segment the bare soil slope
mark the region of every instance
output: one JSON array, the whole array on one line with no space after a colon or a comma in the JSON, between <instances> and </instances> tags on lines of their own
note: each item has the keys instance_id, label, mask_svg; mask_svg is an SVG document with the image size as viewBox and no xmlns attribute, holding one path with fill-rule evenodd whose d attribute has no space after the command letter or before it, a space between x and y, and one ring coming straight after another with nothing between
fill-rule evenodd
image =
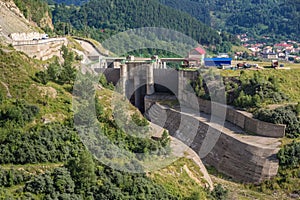
<instances>
[{"instance_id":1,"label":"bare soil slope","mask_svg":"<svg viewBox=\"0 0 300 200\"><path fill-rule=\"evenodd\" d=\"M11 33L24 32L26 33L36 31L38 30L38 28L31 25L29 21L25 18L21 12L12 0L0 0L0 37L4 38L6 41L10 41L10 38L7 36Z\"/></svg>"}]
</instances>

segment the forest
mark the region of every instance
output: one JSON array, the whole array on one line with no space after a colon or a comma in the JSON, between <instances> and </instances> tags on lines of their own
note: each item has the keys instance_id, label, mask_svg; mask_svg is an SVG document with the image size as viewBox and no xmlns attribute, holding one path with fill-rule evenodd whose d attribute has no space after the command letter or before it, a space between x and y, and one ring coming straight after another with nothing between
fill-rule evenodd
<instances>
[{"instance_id":1,"label":"forest","mask_svg":"<svg viewBox=\"0 0 300 200\"><path fill-rule=\"evenodd\" d=\"M38 0L39 1L30 0L25 2L21 0L14 0L15 4L19 7L21 11L24 15L27 18L31 19L36 22L40 22L40 21L44 15L48 10L46 2Z\"/></svg>"},{"instance_id":2,"label":"forest","mask_svg":"<svg viewBox=\"0 0 300 200\"><path fill-rule=\"evenodd\" d=\"M230 44L237 42L236 38L231 35L226 33L219 35L217 31L202 23L188 14L180 11L177 11L161 4L154 0L141 1L135 0L120 1L92 0L83 5L79 8L74 6L66 7L63 5L56 5L52 13L53 17L53 21L56 27L56 32L62 33L62 32L87 35L99 41L102 41L112 35L129 29L144 27L160 27L178 31L189 36L202 45L210 46L214 46L216 51L222 46L226 46L229 52L231 48Z\"/></svg>"},{"instance_id":3,"label":"forest","mask_svg":"<svg viewBox=\"0 0 300 200\"><path fill-rule=\"evenodd\" d=\"M248 33L248 35L257 39L262 39L262 36L268 36L275 41L278 41L286 39L292 39L299 40L300 20L299 9L300 11L300 4L299 0L286 0L288 1L280 0L248 0L244 1L236 0L227 1L217 0L157 0L152 4L157 4L158 2L167 6L168 12L175 12L169 8L173 8L186 13L205 24L219 31L226 31L235 34L241 34ZM85 1L79 0L75 1L57 0L54 2L67 4L82 5ZM187 26L191 27L196 22L188 22ZM137 23L137 25L144 25L144 23ZM173 26L176 30L177 25Z\"/></svg>"},{"instance_id":4,"label":"forest","mask_svg":"<svg viewBox=\"0 0 300 200\"><path fill-rule=\"evenodd\" d=\"M299 40L299 32L300 28L299 19L300 2L297 0L245 0L247 1L235 0L226 1L218 0L184 0L184 5L183 7L180 0L159 0L164 4L179 10L183 10L203 22L210 25L217 30L225 30L233 34L241 34L248 33L249 36L256 37L267 36L276 38L277 41L285 38ZM207 13L211 13L208 16Z\"/></svg>"},{"instance_id":5,"label":"forest","mask_svg":"<svg viewBox=\"0 0 300 200\"><path fill-rule=\"evenodd\" d=\"M50 4L54 4L58 3L58 4L62 3L68 5L74 5L78 6L83 4L84 3L88 1L86 0L48 0L46 1Z\"/></svg>"}]
</instances>

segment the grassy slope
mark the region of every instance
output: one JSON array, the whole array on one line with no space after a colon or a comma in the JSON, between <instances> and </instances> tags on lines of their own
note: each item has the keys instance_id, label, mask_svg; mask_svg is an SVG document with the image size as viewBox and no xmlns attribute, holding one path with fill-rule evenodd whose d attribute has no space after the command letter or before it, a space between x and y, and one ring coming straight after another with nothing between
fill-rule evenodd
<instances>
[{"instance_id":1,"label":"grassy slope","mask_svg":"<svg viewBox=\"0 0 300 200\"><path fill-rule=\"evenodd\" d=\"M17 52L12 49L8 49L9 53L2 52L0 58L0 80L7 85L13 98L20 98L24 99L30 103L38 105L41 110L36 122L29 126L33 125L36 123L43 123L39 119L46 116L54 121L58 120L60 121L72 115L71 108L71 94L64 89L69 87L69 85L63 86L50 82L45 86L34 81L34 74L38 71L43 69L43 65L48 63L34 60L19 52ZM168 188L170 193L175 193L179 195L188 196L197 191L205 197L205 193L203 187L205 182L198 166L188 159L180 159L167 168L149 175L154 180ZM54 168L59 167L63 164L51 163L38 163L40 164L28 165L1 165L0 168L21 170L25 173L42 173L46 170L51 170ZM112 91L105 89L97 91L100 99L107 109L108 113L108 116L112 117L111 105ZM186 165L193 175L197 179L201 182L201 185L195 182L195 179L190 177L186 171L181 172L183 165ZM5 191L15 191L21 189L24 185L18 185L10 188L6 188ZM6 96L6 88L0 83L0 92ZM129 111L134 111L136 110L130 103ZM50 91L48 95L43 95L44 91L49 91ZM7 47L1 47L7 50ZM180 187L180 190L175 189ZM57 95L53 95L54 92Z\"/></svg>"},{"instance_id":2,"label":"grassy slope","mask_svg":"<svg viewBox=\"0 0 300 200\"><path fill-rule=\"evenodd\" d=\"M290 67L291 67L291 70L281 70L267 69L260 71L262 75L275 77L278 81L279 87L280 90L290 97L290 101L294 103L299 102L300 102L300 83L299 79L300 75L300 65L294 64L290 64L285 66ZM223 71L220 73L224 76L238 76L240 75L240 71L241 70L237 71L225 70L227 71ZM256 71L246 70L245 72L247 76L252 77L255 72ZM265 63L261 63L255 62L261 66L266 66L270 63L263 62Z\"/></svg>"},{"instance_id":3,"label":"grassy slope","mask_svg":"<svg viewBox=\"0 0 300 200\"><path fill-rule=\"evenodd\" d=\"M53 83L49 83L45 86L34 81L34 74L38 71L43 69L43 66L47 64L47 62L42 62L28 58L27 56L22 53L14 51L7 53L3 52L0 58L0 70L1 68L0 80L7 85L11 94L13 98L17 98L24 99L30 103L39 105L40 109L41 108L39 117L52 115L51 119L52 118L56 118L63 119L70 115L70 106L71 102L70 100L71 96L63 87ZM6 89L5 91L2 84L1 92L6 96Z\"/></svg>"},{"instance_id":4,"label":"grassy slope","mask_svg":"<svg viewBox=\"0 0 300 200\"><path fill-rule=\"evenodd\" d=\"M175 162L171 165L155 172L149 174L149 177L153 179L156 183L164 185L169 192L181 197L188 197L195 193L199 193L202 199L207 199L204 189L206 181L203 179L203 175L196 164L191 160L185 158L181 158Z\"/></svg>"},{"instance_id":5,"label":"grassy slope","mask_svg":"<svg viewBox=\"0 0 300 200\"><path fill-rule=\"evenodd\" d=\"M286 177L288 177L292 174L299 173L299 168L292 170L280 170L278 175L273 179L269 182L264 183L257 187L253 185L245 185L232 182L222 176L213 170L208 171L213 174L212 178L215 182L224 184L229 190L231 195L237 197L240 199L290 199L288 193L292 193L294 191L299 190L300 184L299 179L293 178L288 178L288 180L282 180L281 174L290 174ZM279 89L290 97L290 103L295 103L300 102L300 83L299 79L300 75L300 65L298 64L285 63L285 67L290 67L292 70L283 70L267 69L260 71L263 75L268 77L273 76L278 80ZM239 76L240 71L235 71L227 70L220 73L224 76ZM300 139L296 139L282 138L282 146L292 143L294 141L299 141ZM251 63L256 63L262 66L269 66L270 62L246 62ZM256 72L254 71L246 70L245 74L250 77ZM281 187L277 184L283 181Z\"/></svg>"}]
</instances>

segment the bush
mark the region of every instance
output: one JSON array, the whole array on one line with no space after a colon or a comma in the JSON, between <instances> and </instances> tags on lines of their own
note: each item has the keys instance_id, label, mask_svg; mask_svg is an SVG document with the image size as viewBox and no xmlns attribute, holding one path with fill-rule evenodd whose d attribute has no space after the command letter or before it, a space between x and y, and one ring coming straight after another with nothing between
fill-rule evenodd
<instances>
[{"instance_id":1,"label":"bush","mask_svg":"<svg viewBox=\"0 0 300 200\"><path fill-rule=\"evenodd\" d=\"M106 78L104 74L102 73L100 73L99 78L99 82L103 87L107 89L114 90L114 85L112 83L108 83Z\"/></svg>"},{"instance_id":2,"label":"bush","mask_svg":"<svg viewBox=\"0 0 300 200\"><path fill-rule=\"evenodd\" d=\"M36 106L27 104L27 102L23 100L14 100L16 101L9 103L11 104L3 105L1 110L0 111L0 123L3 127L7 123L12 123L16 126L23 126L27 123L32 121L38 114L40 109Z\"/></svg>"},{"instance_id":3,"label":"bush","mask_svg":"<svg viewBox=\"0 0 300 200\"><path fill-rule=\"evenodd\" d=\"M37 81L45 85L46 84L50 81L63 85L64 83L70 84L74 82L76 78L76 74L77 70L72 66L74 61L74 56L73 52L69 51L67 47L63 46L61 50L63 51L64 64L63 62L62 66L57 59L52 63L48 66L47 70L38 72L35 74Z\"/></svg>"},{"instance_id":4,"label":"bush","mask_svg":"<svg viewBox=\"0 0 300 200\"><path fill-rule=\"evenodd\" d=\"M292 142L294 143L285 146L279 151L278 156L279 161L280 165L283 169L290 168L290 169L294 168L299 167L300 163L300 142Z\"/></svg>"},{"instance_id":5,"label":"bush","mask_svg":"<svg viewBox=\"0 0 300 200\"><path fill-rule=\"evenodd\" d=\"M21 184L29 180L30 179L30 175L20 170L8 169L4 169L0 168L0 185L6 187L12 187L12 186Z\"/></svg>"},{"instance_id":6,"label":"bush","mask_svg":"<svg viewBox=\"0 0 300 200\"><path fill-rule=\"evenodd\" d=\"M57 123L55 124L46 124L48 125L34 127L27 131L25 131L18 129L12 129L0 145L0 164L10 164L8 163L17 164L39 163L52 162L62 162L66 161L71 157L77 154L81 147L81 143L79 141L77 133L72 129L61 124Z\"/></svg>"},{"instance_id":7,"label":"bush","mask_svg":"<svg viewBox=\"0 0 300 200\"><path fill-rule=\"evenodd\" d=\"M217 200L226 200L228 196L228 190L225 188L220 184L218 184L211 193L212 197Z\"/></svg>"},{"instance_id":8,"label":"bush","mask_svg":"<svg viewBox=\"0 0 300 200\"><path fill-rule=\"evenodd\" d=\"M297 114L295 108L291 106L286 106L288 107L281 107L274 110L270 110L262 109L254 113L254 117L260 120L271 123L280 124L285 124L287 125L286 130L287 136L291 138L299 137L300 133L300 122L297 116Z\"/></svg>"}]
</instances>

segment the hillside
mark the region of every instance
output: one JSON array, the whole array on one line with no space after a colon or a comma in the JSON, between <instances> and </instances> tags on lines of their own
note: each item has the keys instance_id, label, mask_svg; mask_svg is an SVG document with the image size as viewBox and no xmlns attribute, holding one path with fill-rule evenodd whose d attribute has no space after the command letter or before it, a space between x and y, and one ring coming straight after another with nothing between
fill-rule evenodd
<instances>
[{"instance_id":1,"label":"hillside","mask_svg":"<svg viewBox=\"0 0 300 200\"><path fill-rule=\"evenodd\" d=\"M48 0L46 1L50 4L61 3L63 3L67 5L78 5L76 6L81 5L84 3L88 1L89 0Z\"/></svg>"},{"instance_id":2,"label":"hillside","mask_svg":"<svg viewBox=\"0 0 300 200\"><path fill-rule=\"evenodd\" d=\"M8 36L9 34L17 32L32 32L37 30L39 29L35 26L34 26L25 18L23 14L15 4L12 0L11 1L7 1L1 0L0 3L0 13L1 17L0 24L1 29L0 32L0 38L2 37L3 40L10 40Z\"/></svg>"},{"instance_id":3,"label":"hillside","mask_svg":"<svg viewBox=\"0 0 300 200\"><path fill-rule=\"evenodd\" d=\"M210 22L212 27L218 30L225 30L235 34L246 33L246 32L255 37L266 35L277 38L278 41L282 37L286 37L290 39L295 39L299 40L299 20L300 2L296 0L278 0L274 1L268 0L243 1L235 0L228 1L216 0L184 0L184 7L181 0L159 0L164 4L191 14L191 15L204 22ZM211 13L208 17L207 13Z\"/></svg>"},{"instance_id":4,"label":"hillside","mask_svg":"<svg viewBox=\"0 0 300 200\"><path fill-rule=\"evenodd\" d=\"M75 72L74 66L78 66L78 61L74 60L74 54L64 47L64 62L60 63L55 59L42 62L31 58L9 47L1 46L0 53L0 125L0 198L9 199L23 198L44 199L85 199L89 198L100 199L137 199L141 198L150 199L182 199L196 196L202 199L209 198L210 194L205 188L206 182L202 172L198 165L191 160L184 158L172 163L165 169L149 174L143 173L137 174L119 171L107 163L103 164L104 160L98 161L85 148L79 135L74 126L73 118L77 111L72 109L72 88L75 80L70 75ZM116 124L110 105L113 91L110 90L111 86L106 84L103 80L96 88L96 108L98 125L105 130L105 135L113 144L121 144L119 148L123 148L134 158L136 152L146 152L155 149L163 155L166 151L161 143L169 144L168 139L164 138L160 141L154 141L148 137L140 138L134 137L120 129ZM132 114L127 117L134 119L139 123L146 124L140 113L132 106L129 106ZM146 157L122 162L125 166L140 167L141 161L150 162ZM101 149L115 164L114 166L120 165L118 154L112 152L107 149ZM185 172L175 177L165 171L179 173L184 168ZM81 115L75 119L86 120L85 115ZM47 71L43 66L48 66ZM161 180L161 176L167 178ZM85 110L85 114L90 114ZM177 189L180 184L180 190Z\"/></svg>"},{"instance_id":5,"label":"hillside","mask_svg":"<svg viewBox=\"0 0 300 200\"><path fill-rule=\"evenodd\" d=\"M174 140L163 130L158 134L136 108L114 91L114 86L108 82L103 75L97 76L87 72L91 71L82 66L83 60L96 49L89 42L89 47L77 37L67 36L68 46L62 46L59 57L54 57L45 61L31 58L23 53L16 51L12 46L0 41L0 199L105 199L109 200L124 199L200 200L205 199L219 200L228 199L298 199L300 195L300 85L298 80L300 69L283 70L267 69L259 71L223 70L222 73L228 98L234 106L256 112L254 116L268 122L287 125L286 137L282 139L282 146L277 156L280 166L279 172L277 176L260 184L249 184L237 183L217 172L211 167L208 172L215 175L213 183L219 183L212 192L208 190L211 181L199 157L190 149L180 153L183 158L177 159L174 144ZM143 1L139 0L92 0L81 7L58 5L52 6L56 33L89 36L101 41L121 31L144 26L159 26L178 30L187 34L206 45L224 51L228 50L234 39L224 32L220 34L186 14L174 10L150 0ZM9 0L0 0L1 13L5 18L0 20L6 35L12 32L40 31L41 21L47 14L48 7L43 0L17 0L19 9ZM201 77L192 84L199 97L207 97L205 81ZM210 70L206 78L218 81L218 71ZM89 39L83 39L89 41L102 51L102 46ZM195 8L194 13L205 13L205 10ZM236 5L245 5L236 0ZM268 1L260 0L261 4ZM153 37L153 41L160 39ZM213 23L216 18L211 18ZM9 2L6 6L3 2ZM9 22L15 18L15 22Z\"/></svg>"},{"instance_id":6,"label":"hillside","mask_svg":"<svg viewBox=\"0 0 300 200\"><path fill-rule=\"evenodd\" d=\"M80 9L73 7L56 6L52 13L54 23L59 31L64 30L63 27L68 27L72 24L72 31L67 28L67 32L71 31L83 34L89 35L95 39L101 41L112 35L128 29L144 27L162 27L181 32L191 37L198 42L203 45L211 46L215 45L219 48L221 47L228 48L224 50L230 51L230 44L236 42L236 39L226 34L221 34L200 22L196 19L185 13L177 11L161 4L154 0L141 1L135 0L118 1L98 0L92 0L81 6ZM63 22L67 24L64 25L60 24ZM225 49L216 49L221 51Z\"/></svg>"},{"instance_id":7,"label":"hillside","mask_svg":"<svg viewBox=\"0 0 300 200\"><path fill-rule=\"evenodd\" d=\"M51 15L50 15L47 3L43 0L29 0L25 2L26 1L20 0L13 0L17 7L18 7L25 17L27 19L32 23L35 25L36 25L43 29L48 31L53 29L54 28L52 22Z\"/></svg>"}]
</instances>

